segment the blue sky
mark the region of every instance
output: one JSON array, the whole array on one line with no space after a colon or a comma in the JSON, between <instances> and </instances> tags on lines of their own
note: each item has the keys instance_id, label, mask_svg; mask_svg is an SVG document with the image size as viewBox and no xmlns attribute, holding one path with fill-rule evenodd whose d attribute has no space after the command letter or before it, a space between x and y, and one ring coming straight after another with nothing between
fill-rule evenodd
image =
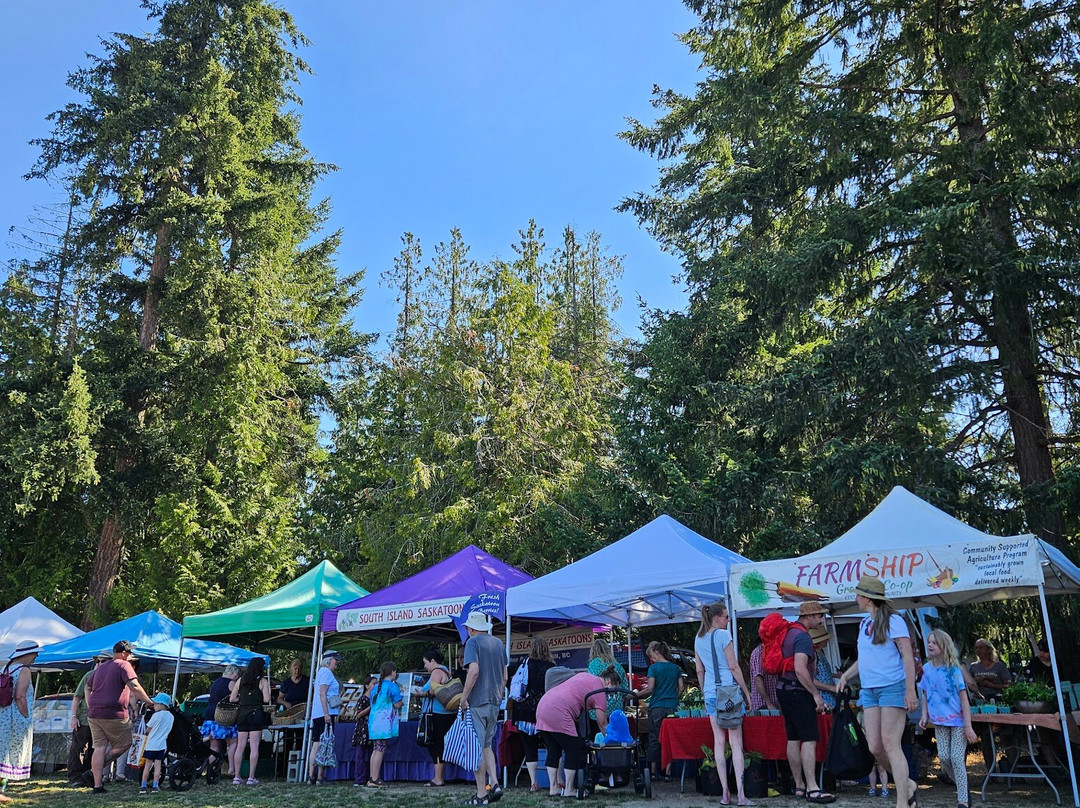
<instances>
[{"instance_id":1,"label":"blue sky","mask_svg":"<svg viewBox=\"0 0 1080 808\"><path fill-rule=\"evenodd\" d=\"M613 211L620 199L655 184L658 164L616 138L628 116L650 121L656 113L650 104L652 85L689 91L697 77L696 63L675 36L693 26L694 16L677 0L464 0L460 2L375 2L371 0L283 0L312 44L300 53L316 73L302 81L304 143L316 158L340 166L319 188L335 207L330 226L345 231L338 263L343 272L367 268L365 300L356 311L357 326L367 332L392 328L391 294L378 281L399 250L401 233L411 231L421 239L426 253L458 226L477 260L508 254L517 232L533 217L545 229L549 245L556 243L565 224L600 232L610 251L625 258L618 322L628 336L638 336L638 295L651 307L680 308L685 301L676 258L665 254L631 216ZM0 11L0 68L8 80L0 91L6 124L0 128L0 226L25 226L34 206L59 201L56 187L21 179L37 155L27 141L50 132L45 116L75 97L65 85L67 72L86 63L86 52L100 53L99 39L115 31L140 32L151 27L137 0L9 0Z\"/></svg>"}]
</instances>

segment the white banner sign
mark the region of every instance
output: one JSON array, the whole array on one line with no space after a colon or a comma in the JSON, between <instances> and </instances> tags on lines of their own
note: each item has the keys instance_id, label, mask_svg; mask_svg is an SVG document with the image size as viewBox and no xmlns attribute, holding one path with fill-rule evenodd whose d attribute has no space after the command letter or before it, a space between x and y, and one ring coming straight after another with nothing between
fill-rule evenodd
<instances>
[{"instance_id":1,"label":"white banner sign","mask_svg":"<svg viewBox=\"0 0 1080 808\"><path fill-rule=\"evenodd\" d=\"M459 615L463 605L469 598L462 597L450 599L418 602L388 606L338 610L336 622L336 630L342 632L372 630L413 625L427 625L453 622L451 619Z\"/></svg>"},{"instance_id":2,"label":"white banner sign","mask_svg":"<svg viewBox=\"0 0 1080 808\"><path fill-rule=\"evenodd\" d=\"M1013 586L1036 586L1042 579L1036 542L1030 537L1014 539L970 542L901 550L868 550L858 553L822 558L798 558L764 562L733 568L730 581L733 605L735 612L781 607L808 601L835 602L854 601L854 588L864 573L884 581L887 598L905 598L926 597L954 591L989 589Z\"/></svg>"}]
</instances>

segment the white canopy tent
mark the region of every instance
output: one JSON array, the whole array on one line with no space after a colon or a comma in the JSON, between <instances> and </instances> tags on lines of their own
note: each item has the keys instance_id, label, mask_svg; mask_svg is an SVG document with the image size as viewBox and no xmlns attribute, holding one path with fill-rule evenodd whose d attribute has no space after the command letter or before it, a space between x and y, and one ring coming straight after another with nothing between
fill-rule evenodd
<instances>
[{"instance_id":1,"label":"white canopy tent","mask_svg":"<svg viewBox=\"0 0 1080 808\"><path fill-rule=\"evenodd\" d=\"M66 640L84 634L81 630L64 620L34 598L29 596L0 614L0 664L7 659L20 641L32 640L43 646Z\"/></svg>"},{"instance_id":2,"label":"white canopy tent","mask_svg":"<svg viewBox=\"0 0 1080 808\"><path fill-rule=\"evenodd\" d=\"M999 538L972 528L898 486L865 518L833 542L814 552L800 557L732 566L730 582L734 615L745 617L759 616L803 601L824 602L833 614L858 613L853 590L863 573L883 579L887 596L896 608L942 607L1038 595L1056 683L1060 681L1045 595L1080 592L1080 569L1060 551L1032 534ZM1071 773L1075 807L1080 805L1076 779ZM1063 700L1058 686L1058 707L1063 719L1066 715ZM1072 744L1066 744L1071 771L1072 767Z\"/></svg>"},{"instance_id":3,"label":"white canopy tent","mask_svg":"<svg viewBox=\"0 0 1080 808\"><path fill-rule=\"evenodd\" d=\"M507 590L506 605L508 624L513 617L578 621L632 627L699 620L702 605L728 598L728 572L733 564L746 563L748 559L698 534L667 515L662 515L620 540L557 571Z\"/></svg>"}]
</instances>

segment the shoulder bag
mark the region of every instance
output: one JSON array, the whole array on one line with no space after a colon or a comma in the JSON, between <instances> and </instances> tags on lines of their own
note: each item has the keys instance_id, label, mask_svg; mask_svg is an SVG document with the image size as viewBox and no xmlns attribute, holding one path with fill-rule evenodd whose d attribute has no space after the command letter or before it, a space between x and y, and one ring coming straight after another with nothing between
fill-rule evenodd
<instances>
[{"instance_id":1,"label":"shoulder bag","mask_svg":"<svg viewBox=\"0 0 1080 808\"><path fill-rule=\"evenodd\" d=\"M459 707L463 690L463 683L458 679L452 678L442 685L434 685L430 689L436 699L442 706L448 710L455 710Z\"/></svg>"},{"instance_id":2,"label":"shoulder bag","mask_svg":"<svg viewBox=\"0 0 1080 808\"><path fill-rule=\"evenodd\" d=\"M236 725L240 706L239 702L233 702L223 699L216 706L214 714L214 719L215 723L222 727L232 727Z\"/></svg>"},{"instance_id":3,"label":"shoulder bag","mask_svg":"<svg viewBox=\"0 0 1080 808\"><path fill-rule=\"evenodd\" d=\"M718 726L725 728L734 728L740 726L745 712L745 703L742 690L737 683L732 685L720 685L720 668L718 655L715 646L715 631L710 634L710 644L714 669L716 709L716 718Z\"/></svg>"}]
</instances>

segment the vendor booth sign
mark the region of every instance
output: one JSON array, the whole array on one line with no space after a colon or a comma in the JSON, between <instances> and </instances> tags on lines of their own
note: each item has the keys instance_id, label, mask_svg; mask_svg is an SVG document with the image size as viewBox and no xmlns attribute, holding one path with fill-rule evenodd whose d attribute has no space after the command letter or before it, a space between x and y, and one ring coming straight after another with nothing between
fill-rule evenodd
<instances>
[{"instance_id":1,"label":"vendor booth sign","mask_svg":"<svg viewBox=\"0 0 1080 808\"><path fill-rule=\"evenodd\" d=\"M596 635L591 629L574 629L540 633L548 643L552 661L556 665L584 671L588 666L591 647ZM529 636L511 634L509 655L511 660L510 669L515 671L518 664L529 655L533 638Z\"/></svg>"},{"instance_id":2,"label":"vendor booth sign","mask_svg":"<svg viewBox=\"0 0 1080 808\"><path fill-rule=\"evenodd\" d=\"M855 599L854 588L863 574L879 578L885 583L886 597L907 599L941 595L951 591L980 590L1016 586L1037 586L1042 580L1037 542L1032 536L1005 539L982 540L895 550L868 549L863 552L832 556L808 556L734 567L730 578L733 606L736 612L787 606L809 601L830 602L849 602Z\"/></svg>"},{"instance_id":3,"label":"vendor booth sign","mask_svg":"<svg viewBox=\"0 0 1080 808\"><path fill-rule=\"evenodd\" d=\"M453 621L463 643L468 639L468 634L465 628L464 623L472 612L479 612L489 616L492 620L501 622L505 621L505 591L497 590L475 594L465 602L460 611Z\"/></svg>"},{"instance_id":4,"label":"vendor booth sign","mask_svg":"<svg viewBox=\"0 0 1080 808\"><path fill-rule=\"evenodd\" d=\"M373 630L422 624L450 623L461 614L462 607L469 598L460 597L392 605L338 610L336 617L336 631L343 632Z\"/></svg>"}]
</instances>

